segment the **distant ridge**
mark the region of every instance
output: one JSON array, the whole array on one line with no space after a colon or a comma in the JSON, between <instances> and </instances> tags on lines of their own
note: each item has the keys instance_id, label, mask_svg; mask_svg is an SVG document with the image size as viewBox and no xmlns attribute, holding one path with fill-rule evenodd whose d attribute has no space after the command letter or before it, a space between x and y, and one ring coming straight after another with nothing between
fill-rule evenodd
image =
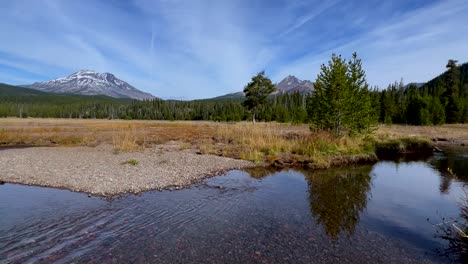
<instances>
[{"instance_id":1,"label":"distant ridge","mask_svg":"<svg viewBox=\"0 0 468 264\"><path fill-rule=\"evenodd\" d=\"M417 87L418 88L420 88L426 84L424 83L416 82L412 82L407 84L403 87L406 89L413 85Z\"/></svg>"},{"instance_id":2,"label":"distant ridge","mask_svg":"<svg viewBox=\"0 0 468 264\"><path fill-rule=\"evenodd\" d=\"M297 92L302 93L309 93L314 90L314 86L312 82L308 80L301 80L296 77L292 75L290 75L285 78L276 84L275 85L277 89L272 95L285 94L289 94ZM232 93L216 97L211 99L222 100L243 99L245 95L243 92L235 92L237 93Z\"/></svg>"},{"instance_id":3,"label":"distant ridge","mask_svg":"<svg viewBox=\"0 0 468 264\"><path fill-rule=\"evenodd\" d=\"M34 89L21 87L0 83L0 96L34 96L45 95L48 93Z\"/></svg>"}]
</instances>

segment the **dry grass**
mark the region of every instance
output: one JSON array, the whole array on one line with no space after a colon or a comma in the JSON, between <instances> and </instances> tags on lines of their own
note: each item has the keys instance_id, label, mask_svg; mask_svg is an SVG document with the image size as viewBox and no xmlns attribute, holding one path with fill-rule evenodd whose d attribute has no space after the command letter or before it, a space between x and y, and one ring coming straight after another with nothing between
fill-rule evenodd
<instances>
[{"instance_id":1,"label":"dry grass","mask_svg":"<svg viewBox=\"0 0 468 264\"><path fill-rule=\"evenodd\" d=\"M449 124L451 125L433 126L416 126L394 125L380 125L377 130L376 134L380 136L393 137L423 137L431 139L434 138L444 138L450 140L468 140L468 124Z\"/></svg>"},{"instance_id":2,"label":"dry grass","mask_svg":"<svg viewBox=\"0 0 468 264\"><path fill-rule=\"evenodd\" d=\"M275 123L258 123L254 125L248 122L230 123L224 123L189 121L135 121L113 120L27 119L8 118L0 120L0 145L8 146L27 145L41 146L60 145L72 146L77 145L95 145L103 143L112 144L115 151L120 152L138 151L151 145L175 142L179 145L179 150L198 150L204 154L213 154L249 160L259 163L302 164L311 164L315 167L327 167L337 162L341 163L352 162L371 158L375 151L376 141L381 143L381 147L390 146L398 148L424 141L431 138L438 137L453 139L468 139L468 125L448 125L432 127L397 126L379 126L374 137L335 137L327 133L311 133L307 125L295 125Z\"/></svg>"},{"instance_id":3,"label":"dry grass","mask_svg":"<svg viewBox=\"0 0 468 264\"><path fill-rule=\"evenodd\" d=\"M138 135L135 130L130 130L132 131L122 131L124 132L117 131L112 137L113 150L116 152L134 152L140 150L145 147L144 146L144 140L143 143L139 142Z\"/></svg>"},{"instance_id":4,"label":"dry grass","mask_svg":"<svg viewBox=\"0 0 468 264\"><path fill-rule=\"evenodd\" d=\"M0 120L0 145L7 146L29 145L36 146L67 145L96 145L102 143L114 144L117 148L121 145L126 146L131 146L136 144L140 146L145 146L153 144L159 144L171 141L175 141L186 142L191 144L202 139L207 139L212 133L214 123L206 122L175 122L153 121L97 120L55 119L26 119L6 118Z\"/></svg>"},{"instance_id":5,"label":"dry grass","mask_svg":"<svg viewBox=\"0 0 468 264\"><path fill-rule=\"evenodd\" d=\"M215 138L217 141L222 143L221 148L216 151L226 156L235 157L253 161L259 163L265 162L270 163L275 162L293 164L314 164L314 167L329 167L335 159L342 156L367 155L371 155L373 149L366 145L364 139L358 137L354 138L344 137L338 138L333 136L328 133L311 133L306 125L302 125L298 126L294 125L273 123L258 123L254 125L249 123L237 123L233 124L221 124L216 131Z\"/></svg>"}]
</instances>

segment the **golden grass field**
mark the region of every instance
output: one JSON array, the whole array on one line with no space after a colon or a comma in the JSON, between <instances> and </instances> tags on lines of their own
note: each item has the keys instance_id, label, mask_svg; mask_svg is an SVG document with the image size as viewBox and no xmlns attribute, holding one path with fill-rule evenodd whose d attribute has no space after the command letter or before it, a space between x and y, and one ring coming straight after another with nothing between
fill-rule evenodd
<instances>
[{"instance_id":1,"label":"golden grass field","mask_svg":"<svg viewBox=\"0 0 468 264\"><path fill-rule=\"evenodd\" d=\"M393 125L383 125L379 126L376 132L377 135L381 135L397 137L408 136L417 136L431 138L444 138L448 140L463 141L468 140L468 124L446 124L448 125L436 126L415 126Z\"/></svg>"},{"instance_id":2,"label":"golden grass field","mask_svg":"<svg viewBox=\"0 0 468 264\"><path fill-rule=\"evenodd\" d=\"M352 163L354 159L368 158L374 155L374 143L378 141L398 140L404 138L408 138L427 141L435 137L453 140L468 140L468 125L420 126L422 127L394 125L388 126L381 125L377 127L375 132L372 136L350 137L337 137L325 132L312 133L307 125L296 125L276 123L261 123L253 124L248 122L228 123L223 123L199 121L141 121L109 120L75 119L32 119L6 118L0 120L0 146L75 146L79 145L94 146L101 144L112 144L115 152L137 151L154 145L171 142L180 145L180 150L191 149L204 154L212 154L249 160L260 163L273 163L279 160L288 163L313 163L315 167L327 167L338 161L348 160Z\"/></svg>"}]
</instances>

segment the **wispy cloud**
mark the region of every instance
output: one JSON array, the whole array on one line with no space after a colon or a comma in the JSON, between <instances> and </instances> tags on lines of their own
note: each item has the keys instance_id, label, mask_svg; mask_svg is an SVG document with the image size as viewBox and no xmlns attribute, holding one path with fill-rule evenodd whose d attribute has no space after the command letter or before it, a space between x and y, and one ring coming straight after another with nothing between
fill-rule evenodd
<instances>
[{"instance_id":1,"label":"wispy cloud","mask_svg":"<svg viewBox=\"0 0 468 264\"><path fill-rule=\"evenodd\" d=\"M291 72L305 78L314 78L319 70L319 65L327 62L332 53L337 53L349 57L355 50L362 58L370 83L384 87L388 84L401 78L408 82L415 81L427 81L442 72L448 59L453 58L463 61L468 59L468 28L459 26L464 23L465 15L468 11L468 1L441 1L419 8L407 11L373 28L346 42L319 53L312 51L300 58L283 65L275 74L275 78L280 78L285 74Z\"/></svg>"},{"instance_id":2,"label":"wispy cloud","mask_svg":"<svg viewBox=\"0 0 468 264\"><path fill-rule=\"evenodd\" d=\"M329 1L325 1L321 2L318 6L314 6L312 10L312 11L300 16L294 23L293 25L286 30L280 34L281 38L296 30L300 28L307 23L316 18L327 10L335 5L340 1L336 0L331 0Z\"/></svg>"},{"instance_id":3,"label":"wispy cloud","mask_svg":"<svg viewBox=\"0 0 468 264\"><path fill-rule=\"evenodd\" d=\"M26 81L38 81L64 76L80 69L90 69L111 72L139 88L165 98L203 98L241 90L253 74L264 69L276 82L291 73L305 79L314 79L321 63L326 62L333 51L348 56L355 50L363 58L370 83L383 86L402 77L408 81L425 81L441 71L447 59L454 58L463 61L467 56L468 29L462 26L468 10L468 3L462 0L426 1L421 0L382 2L376 0L364 1L249 1L245 0L231 1L138 0L128 1L68 1L50 0L44 1L18 0L1 2L2 21L0 31L5 36L0 43L0 69L4 69L0 82L22 84Z\"/></svg>"}]
</instances>

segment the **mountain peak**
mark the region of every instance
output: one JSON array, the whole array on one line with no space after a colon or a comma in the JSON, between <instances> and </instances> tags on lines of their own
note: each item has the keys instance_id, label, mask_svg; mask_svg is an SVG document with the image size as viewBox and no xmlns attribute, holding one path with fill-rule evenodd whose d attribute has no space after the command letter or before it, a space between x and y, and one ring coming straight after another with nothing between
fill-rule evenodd
<instances>
[{"instance_id":1,"label":"mountain peak","mask_svg":"<svg viewBox=\"0 0 468 264\"><path fill-rule=\"evenodd\" d=\"M115 77L113 74L106 72L102 73L91 70L80 70L68 76L67 78L72 77L87 77L91 76L102 77L108 76L112 77L116 78Z\"/></svg>"},{"instance_id":2,"label":"mountain peak","mask_svg":"<svg viewBox=\"0 0 468 264\"><path fill-rule=\"evenodd\" d=\"M312 82L308 80L299 80L296 76L292 75L288 75L288 76L279 82L275 84L277 89L272 95L272 96L276 95L296 93L297 92L303 94L305 94L313 92L314 86ZM237 99L245 97L245 94L242 92L236 92L213 98L214 99Z\"/></svg>"},{"instance_id":3,"label":"mountain peak","mask_svg":"<svg viewBox=\"0 0 468 264\"><path fill-rule=\"evenodd\" d=\"M75 73L76 74L84 74L88 73L91 74L95 74L99 72L97 72L92 70L88 70L85 69L81 70L80 70Z\"/></svg>"},{"instance_id":4,"label":"mountain peak","mask_svg":"<svg viewBox=\"0 0 468 264\"><path fill-rule=\"evenodd\" d=\"M67 93L87 95L105 95L118 98L147 99L155 98L153 95L140 91L126 82L115 77L115 75L106 72L102 73L90 70L80 70L66 77L55 79L50 81L42 82L37 82L33 84L24 86L26 87L54 93Z\"/></svg>"},{"instance_id":5,"label":"mountain peak","mask_svg":"<svg viewBox=\"0 0 468 264\"><path fill-rule=\"evenodd\" d=\"M276 85L278 92L283 93L287 93L296 92L305 93L313 91L313 84L311 81L307 80L301 80L296 77L296 76L292 75L288 75L287 77L282 80L278 83Z\"/></svg>"}]
</instances>

